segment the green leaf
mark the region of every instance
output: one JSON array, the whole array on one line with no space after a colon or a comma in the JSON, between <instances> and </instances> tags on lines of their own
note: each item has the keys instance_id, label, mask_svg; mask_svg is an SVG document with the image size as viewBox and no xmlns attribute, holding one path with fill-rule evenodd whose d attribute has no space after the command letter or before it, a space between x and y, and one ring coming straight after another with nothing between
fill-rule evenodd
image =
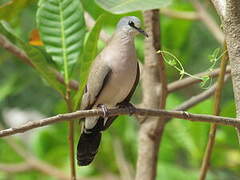
<instances>
[{"instance_id":1,"label":"green leaf","mask_svg":"<svg viewBox=\"0 0 240 180\"><path fill-rule=\"evenodd\" d=\"M11 0L0 6L0 19L5 19L3 20L9 21L17 17L20 12L29 4L31 0ZM12 13L9 13L10 12Z\"/></svg>"},{"instance_id":2,"label":"green leaf","mask_svg":"<svg viewBox=\"0 0 240 180\"><path fill-rule=\"evenodd\" d=\"M139 10L143 11L152 9L156 9L164 7L170 4L171 2L170 0L166 1L166 0L145 0L95 0L98 5L102 7L102 8L115 14L128 13L128 12L139 11Z\"/></svg>"},{"instance_id":3,"label":"green leaf","mask_svg":"<svg viewBox=\"0 0 240 180\"><path fill-rule=\"evenodd\" d=\"M60 94L63 94L64 90L64 86L59 82L58 82L56 78L56 74L54 73L53 69L50 69L48 64L46 58L42 52L35 47L32 46L27 43L26 43L18 37L8 25L6 22L1 21L0 24L0 34L1 34L10 39L11 42L17 42L23 49L27 55L28 55L29 59L38 73L48 82L50 86L57 90Z\"/></svg>"},{"instance_id":4,"label":"green leaf","mask_svg":"<svg viewBox=\"0 0 240 180\"><path fill-rule=\"evenodd\" d=\"M79 103L83 93L84 88L86 84L89 71L90 67L92 62L96 56L97 52L97 48L100 31L102 27L104 20L105 22L106 15L101 15L96 21L96 22L90 33L88 37L82 54L80 57L80 80L80 84L79 89L77 93L74 98L74 105L75 109L76 109Z\"/></svg>"},{"instance_id":5,"label":"green leaf","mask_svg":"<svg viewBox=\"0 0 240 180\"><path fill-rule=\"evenodd\" d=\"M44 0L39 3L39 8L37 14L37 23L39 28L42 41L43 41L47 51L52 57L53 61L57 62L59 69L64 71L65 82L68 83L71 69L77 60L80 54L83 44L85 32L85 26L82 7L79 0Z\"/></svg>"}]
</instances>

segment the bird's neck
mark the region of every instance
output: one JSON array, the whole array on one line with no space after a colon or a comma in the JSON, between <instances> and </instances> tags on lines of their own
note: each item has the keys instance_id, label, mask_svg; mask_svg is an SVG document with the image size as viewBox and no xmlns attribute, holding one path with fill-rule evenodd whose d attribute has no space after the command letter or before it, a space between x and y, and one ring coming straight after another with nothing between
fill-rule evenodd
<instances>
[{"instance_id":1,"label":"bird's neck","mask_svg":"<svg viewBox=\"0 0 240 180\"><path fill-rule=\"evenodd\" d=\"M115 41L116 41L120 44L118 45L124 46L124 45L128 46L130 45L134 45L134 39L133 35L130 34L130 33L123 31L116 31L114 35L112 40Z\"/></svg>"}]
</instances>

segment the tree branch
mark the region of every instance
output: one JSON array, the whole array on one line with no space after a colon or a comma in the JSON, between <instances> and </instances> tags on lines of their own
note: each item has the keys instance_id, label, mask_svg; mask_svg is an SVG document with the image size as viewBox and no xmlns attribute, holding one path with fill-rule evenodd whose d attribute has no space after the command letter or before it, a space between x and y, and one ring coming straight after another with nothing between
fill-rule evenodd
<instances>
[{"instance_id":1,"label":"tree branch","mask_svg":"<svg viewBox=\"0 0 240 180\"><path fill-rule=\"evenodd\" d=\"M197 79L192 77L189 77L179 80L173 82L168 85L168 93L170 93L180 89L185 88L191 85L202 81L199 79ZM209 73L210 72L204 72L196 74L193 76L202 77L206 75L210 76L211 77L217 77L219 75L220 69L221 68L218 68L214 70ZM230 66L227 66L226 73L227 74L228 74L232 71L230 71Z\"/></svg>"},{"instance_id":2,"label":"tree branch","mask_svg":"<svg viewBox=\"0 0 240 180\"><path fill-rule=\"evenodd\" d=\"M144 19L145 29L149 36L150 37L145 39L145 46L144 50L145 56L145 63L143 67L144 72L142 76L143 100L141 104L146 107L158 109L159 108L164 109L166 101L167 93L167 82L164 64L161 54L156 53L160 48L160 25L159 10L150 10L143 13ZM138 157L136 175L135 180L144 180L146 179L151 180L155 179L156 175L157 159L159 148L159 146L164 127L164 121L159 121L159 117L145 117L146 121L141 124L139 132L139 141Z\"/></svg>"},{"instance_id":3,"label":"tree branch","mask_svg":"<svg viewBox=\"0 0 240 180\"><path fill-rule=\"evenodd\" d=\"M240 125L240 123L239 119L232 118L219 116L199 114L195 114L183 111L165 110L157 109L153 109L135 108L133 113L129 112L129 108L110 108L112 109L108 109L108 115L111 116L132 114L141 116L146 117L150 116L157 117L167 117L183 119L195 122L201 122L216 123L222 125L232 126L236 126ZM38 121L32 121L20 126L21 127L15 128L11 128L3 130L0 131L0 137L3 137L19 133L22 133L35 128L41 127L59 122L66 121L83 118L83 117L104 116L104 111L101 109L94 109L90 110L85 110L73 112L71 113L61 114L51 117L42 119ZM155 118L155 121L162 121L160 120L159 120Z\"/></svg>"},{"instance_id":4,"label":"tree branch","mask_svg":"<svg viewBox=\"0 0 240 180\"><path fill-rule=\"evenodd\" d=\"M184 102L174 109L174 110L179 111L183 111L187 110L192 107L201 102L205 100L214 94L214 93L216 89L217 84L214 84L213 86L208 89L197 95L192 97L186 101ZM225 79L224 80L225 83L230 77L230 75L226 75Z\"/></svg>"},{"instance_id":5,"label":"tree branch","mask_svg":"<svg viewBox=\"0 0 240 180\"><path fill-rule=\"evenodd\" d=\"M218 25L209 14L206 10L201 4L198 0L191 0L191 1L193 5L196 9L198 13L199 17L199 18L207 27L212 33L221 45L222 43L223 45L224 39L224 35L222 31L219 27Z\"/></svg>"},{"instance_id":6,"label":"tree branch","mask_svg":"<svg viewBox=\"0 0 240 180\"><path fill-rule=\"evenodd\" d=\"M225 17L223 21L223 26L226 37L227 47L229 55L229 58L231 69L232 78L234 95L235 98L236 110L237 117L240 118L240 62L240 43L239 45L240 39L240 1L238 0L229 0L227 1L226 2L226 13ZM237 126L239 143L240 143L240 125L238 128Z\"/></svg>"},{"instance_id":7,"label":"tree branch","mask_svg":"<svg viewBox=\"0 0 240 180\"><path fill-rule=\"evenodd\" d=\"M205 150L205 151L201 167L200 175L199 180L203 180L206 178L207 172L208 169L210 164L210 160L212 153L213 147L215 143L215 138L216 134L217 126L216 124L211 124L207 146ZM222 58L220 68L221 66L221 70L217 81L217 86L214 97L214 110L213 114L215 115L219 115L220 113L221 96L223 87L224 85L224 78L228 61L228 55L226 52ZM226 51L227 50L226 46L225 44L224 51Z\"/></svg>"}]
</instances>

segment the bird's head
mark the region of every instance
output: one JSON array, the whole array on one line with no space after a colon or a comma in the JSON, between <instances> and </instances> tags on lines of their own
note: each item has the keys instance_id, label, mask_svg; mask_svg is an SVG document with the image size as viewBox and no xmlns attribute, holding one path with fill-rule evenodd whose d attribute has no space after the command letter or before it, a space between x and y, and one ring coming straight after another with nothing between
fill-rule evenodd
<instances>
[{"instance_id":1,"label":"bird's head","mask_svg":"<svg viewBox=\"0 0 240 180\"><path fill-rule=\"evenodd\" d=\"M133 16L128 16L121 18L117 25L117 29L123 31L124 31L134 36L140 33L147 37L148 37L147 33L142 29L141 28L141 22L137 17Z\"/></svg>"}]
</instances>

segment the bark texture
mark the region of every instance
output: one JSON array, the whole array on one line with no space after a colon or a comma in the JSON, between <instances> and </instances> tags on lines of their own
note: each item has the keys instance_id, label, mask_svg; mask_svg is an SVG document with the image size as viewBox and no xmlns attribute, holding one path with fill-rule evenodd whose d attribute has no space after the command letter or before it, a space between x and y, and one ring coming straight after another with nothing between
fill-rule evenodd
<instances>
[{"instance_id":1,"label":"bark texture","mask_svg":"<svg viewBox=\"0 0 240 180\"><path fill-rule=\"evenodd\" d=\"M230 64L231 68L231 72L233 84L233 88L235 99L237 117L240 118L240 1L238 0L227 0L226 3L226 14L223 20L223 25L226 37L227 45L229 56ZM237 127L238 131L238 138L240 141L240 127Z\"/></svg>"},{"instance_id":2,"label":"bark texture","mask_svg":"<svg viewBox=\"0 0 240 180\"><path fill-rule=\"evenodd\" d=\"M144 11L144 19L145 29L149 36L150 37L145 39L145 63L143 69L142 85L143 89L143 107L154 108L158 109L159 108L163 109L165 107L167 91L166 77L164 68L163 59L160 54L155 53L160 49L160 27L159 10ZM139 148L137 165L136 180L151 180L155 179L156 175L156 169L160 140L163 132L165 121L158 121L159 117L146 117L142 122L140 126L139 135Z\"/></svg>"}]
</instances>

